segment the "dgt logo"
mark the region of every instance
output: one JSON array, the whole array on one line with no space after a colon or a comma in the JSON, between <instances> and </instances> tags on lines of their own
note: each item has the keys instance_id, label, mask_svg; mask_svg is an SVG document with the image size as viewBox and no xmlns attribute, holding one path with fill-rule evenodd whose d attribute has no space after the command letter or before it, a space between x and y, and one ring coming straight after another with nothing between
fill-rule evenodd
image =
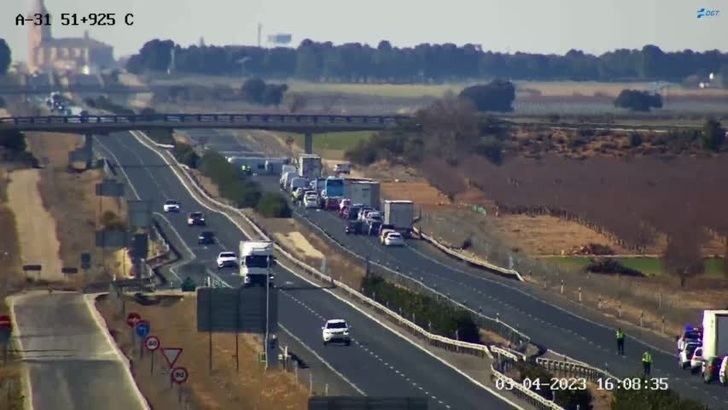
<instances>
[{"instance_id":1,"label":"dgt logo","mask_svg":"<svg viewBox=\"0 0 728 410\"><path fill-rule=\"evenodd\" d=\"M708 17L715 17L719 15L719 10L717 9L713 9L701 8L697 10L697 17L698 19Z\"/></svg>"}]
</instances>

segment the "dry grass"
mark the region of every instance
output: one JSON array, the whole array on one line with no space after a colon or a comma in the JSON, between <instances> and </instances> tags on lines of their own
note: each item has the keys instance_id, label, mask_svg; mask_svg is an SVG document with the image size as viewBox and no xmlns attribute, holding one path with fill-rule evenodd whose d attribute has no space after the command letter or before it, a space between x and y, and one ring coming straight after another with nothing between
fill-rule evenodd
<instances>
[{"instance_id":1,"label":"dry grass","mask_svg":"<svg viewBox=\"0 0 728 410\"><path fill-rule=\"evenodd\" d=\"M241 334L239 338L240 371L236 373L234 334L214 334L212 338L213 348L213 372L208 371L208 334L196 332L196 297L192 295L178 301L170 300L155 306L142 306L128 300L126 304L127 311L136 311L152 323L152 333L162 341L162 346L184 348L176 366L186 367L190 376L186 386L190 395L193 408L222 410L229 409L246 409L269 410L305 408L309 393L295 381L295 376L280 370L273 370L266 373L256 359L261 345L255 336ZM135 378L143 393L155 409L179 409L177 388L170 389L169 378L160 371L166 364L158 352L155 361L155 373L151 375L149 353L142 360L134 355ZM130 356L129 330L116 302L110 299L97 303L98 307L121 348Z\"/></svg>"},{"instance_id":2,"label":"dry grass","mask_svg":"<svg viewBox=\"0 0 728 410\"><path fill-rule=\"evenodd\" d=\"M104 265L105 255L101 249L95 247L95 230L100 227L99 222L102 212L111 211L120 216L127 214L123 202L115 198L99 198L95 196L95 185L103 179L103 173L99 169L81 172L68 167L67 160L68 152L74 149L82 143L82 137L73 135L49 133L29 133L30 148L46 167L41 172L40 191L43 203L57 222L56 231L60 244L60 256L65 266L78 266L81 252L91 252L94 272L108 274L109 266Z\"/></svg>"}]
</instances>

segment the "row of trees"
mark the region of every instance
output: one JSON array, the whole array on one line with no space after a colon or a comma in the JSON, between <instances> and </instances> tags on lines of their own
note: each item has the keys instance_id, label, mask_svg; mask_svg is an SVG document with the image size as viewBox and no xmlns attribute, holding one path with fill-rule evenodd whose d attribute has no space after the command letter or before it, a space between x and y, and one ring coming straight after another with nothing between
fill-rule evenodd
<instances>
[{"instance_id":1,"label":"row of trees","mask_svg":"<svg viewBox=\"0 0 728 410\"><path fill-rule=\"evenodd\" d=\"M11 51L7 43L4 39L0 38L0 76L6 73L10 65L12 59L11 56Z\"/></svg>"},{"instance_id":2,"label":"row of trees","mask_svg":"<svg viewBox=\"0 0 728 410\"><path fill-rule=\"evenodd\" d=\"M509 54L482 50L478 45L431 44L426 43L411 47L394 47L387 41L382 41L375 47L358 43L334 45L330 42L315 42L309 39L303 40L297 48L264 48L244 46L191 46L184 48L168 40L155 39L148 42L128 60L127 69L132 72L165 71L170 68L172 49L174 49L174 69L181 72L221 75L249 75L282 78L293 77L310 80L357 82L365 81L410 82L460 80L490 77L549 80L563 79L612 81L617 80L660 80L677 81L691 75L705 76L710 72L728 72L728 54L716 50L701 52L686 50L678 52L664 52L658 47L649 44L640 50L620 49L596 56L574 49L564 55L521 53Z\"/></svg>"},{"instance_id":3,"label":"row of trees","mask_svg":"<svg viewBox=\"0 0 728 410\"><path fill-rule=\"evenodd\" d=\"M255 104L266 105L272 105L279 106L283 100L283 97L288 88L286 84L268 84L261 78L255 77L245 81L241 87L241 93L243 100Z\"/></svg>"}]
</instances>

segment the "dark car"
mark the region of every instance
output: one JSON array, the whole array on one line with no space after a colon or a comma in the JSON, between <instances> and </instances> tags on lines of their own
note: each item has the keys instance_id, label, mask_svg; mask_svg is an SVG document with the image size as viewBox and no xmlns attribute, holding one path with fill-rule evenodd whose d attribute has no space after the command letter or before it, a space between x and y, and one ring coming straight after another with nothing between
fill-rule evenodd
<instances>
[{"instance_id":1,"label":"dark car","mask_svg":"<svg viewBox=\"0 0 728 410\"><path fill-rule=\"evenodd\" d=\"M378 235L380 230L380 228L382 225L382 223L378 221L369 221L368 224L368 235Z\"/></svg>"},{"instance_id":2,"label":"dark car","mask_svg":"<svg viewBox=\"0 0 728 410\"><path fill-rule=\"evenodd\" d=\"M362 234L365 226L363 222L359 221L349 221L345 227L345 233L348 234Z\"/></svg>"},{"instance_id":3,"label":"dark car","mask_svg":"<svg viewBox=\"0 0 728 410\"><path fill-rule=\"evenodd\" d=\"M361 206L357 206L353 205L351 206L346 208L344 215L347 220L355 220L358 218L358 214L361 209Z\"/></svg>"},{"instance_id":4,"label":"dark car","mask_svg":"<svg viewBox=\"0 0 728 410\"><path fill-rule=\"evenodd\" d=\"M205 224L205 220L204 216L202 212L192 212L188 215L187 222L188 226L193 226L195 225L200 226L204 226Z\"/></svg>"},{"instance_id":5,"label":"dark car","mask_svg":"<svg viewBox=\"0 0 728 410\"><path fill-rule=\"evenodd\" d=\"M215 237L213 232L209 231L202 231L198 236L198 244L205 245L215 244Z\"/></svg>"}]
</instances>

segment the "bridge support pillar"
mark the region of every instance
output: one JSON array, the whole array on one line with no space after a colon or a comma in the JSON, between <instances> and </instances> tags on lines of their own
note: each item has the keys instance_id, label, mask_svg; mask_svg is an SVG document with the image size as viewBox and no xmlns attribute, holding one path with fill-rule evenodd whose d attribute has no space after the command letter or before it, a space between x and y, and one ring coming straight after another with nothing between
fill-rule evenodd
<instances>
[{"instance_id":1,"label":"bridge support pillar","mask_svg":"<svg viewBox=\"0 0 728 410\"><path fill-rule=\"evenodd\" d=\"M310 131L306 131L304 135L304 147L305 153L310 154L314 153L313 152L313 136L311 132Z\"/></svg>"},{"instance_id":2,"label":"bridge support pillar","mask_svg":"<svg viewBox=\"0 0 728 410\"><path fill-rule=\"evenodd\" d=\"M84 144L82 148L82 152L83 152L86 164L86 169L91 169L93 166L93 134L84 134Z\"/></svg>"}]
</instances>

